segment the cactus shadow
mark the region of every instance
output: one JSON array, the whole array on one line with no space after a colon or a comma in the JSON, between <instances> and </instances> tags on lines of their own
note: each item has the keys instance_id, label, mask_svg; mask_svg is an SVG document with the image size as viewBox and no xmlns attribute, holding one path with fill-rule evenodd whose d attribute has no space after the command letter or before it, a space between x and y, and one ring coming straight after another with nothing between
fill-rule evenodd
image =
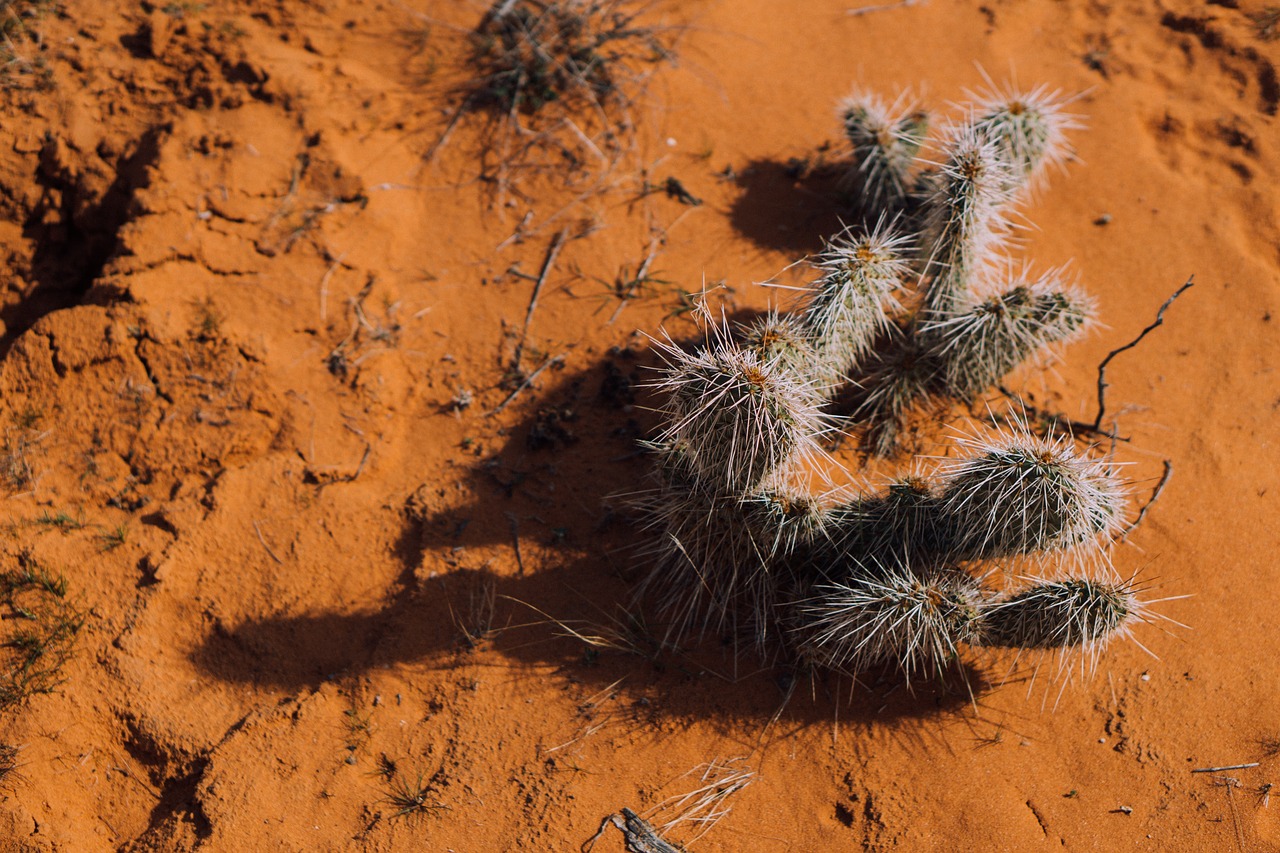
<instances>
[{"instance_id":1,"label":"cactus shadow","mask_svg":"<svg viewBox=\"0 0 1280 853\"><path fill-rule=\"evenodd\" d=\"M558 679L602 690L613 685L637 715L661 714L719 722L730 732L733 719L802 726L838 719L864 722L922 718L961 711L990 686L980 670L958 663L948 682L903 690L892 673L867 673L853 686L848 678L802 672L782 658L763 662L748 650L736 655L732 638L714 637L677 650L661 647L659 631L632 599L637 570L631 554L642 535L628 523L625 495L643 487L650 461L635 446L646 430L643 397L630 387L641 364L657 357L650 351L631 358L601 360L585 370L561 374L487 450L458 462L458 482L425 485L407 501L396 553L403 570L379 606L355 611L272 615L212 630L191 655L196 667L221 681L297 690L403 663L440 672L487 667L508 668L516 677L545 678L549 667Z\"/></svg>"},{"instance_id":2,"label":"cactus shadow","mask_svg":"<svg viewBox=\"0 0 1280 853\"><path fill-rule=\"evenodd\" d=\"M814 163L808 159L753 159L736 174L736 182L741 191L730 207L729 223L741 234L761 247L789 253L811 253L821 250L826 239L842 230L853 214L849 201L839 188L838 170L830 164Z\"/></svg>"}]
</instances>

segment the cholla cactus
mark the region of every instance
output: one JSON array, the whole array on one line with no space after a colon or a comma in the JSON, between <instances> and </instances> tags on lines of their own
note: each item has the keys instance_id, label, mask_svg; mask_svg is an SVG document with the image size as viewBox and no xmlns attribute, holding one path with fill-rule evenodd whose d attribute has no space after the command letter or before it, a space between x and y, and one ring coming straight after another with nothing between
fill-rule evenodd
<instances>
[{"instance_id":1,"label":"cholla cactus","mask_svg":"<svg viewBox=\"0 0 1280 853\"><path fill-rule=\"evenodd\" d=\"M1009 168L1010 174L1006 190L1019 194L1039 182L1048 168L1060 167L1073 155L1067 132L1080 127L1075 118L1064 109L1069 101L1062 93L1042 85L1030 90L1021 90L1012 85L1003 87L990 86L987 90L970 94L973 101L971 125L979 135L993 141L998 147L1001 158Z\"/></svg>"},{"instance_id":2,"label":"cholla cactus","mask_svg":"<svg viewBox=\"0 0 1280 853\"><path fill-rule=\"evenodd\" d=\"M1105 570L1108 546L1122 526L1126 494L1112 464L1080 451L1071 439L1039 437L1020 421L988 438L964 438L960 458L898 476L881 492L809 491L822 459L819 438L834 427L822 408L851 379L866 389L860 413L872 428L863 446L877 453L892 450L909 412L925 399L972 399L1022 363L1089 326L1094 304L1053 274L1002 282L1010 205L1028 191L1044 168L1069 154L1060 98L1041 89L982 95L965 122L945 133L941 167L931 170L916 165L927 119L903 98L891 107L871 95L857 95L841 108L853 152L852 178L882 209L873 226L835 237L814 264L817 274L802 303L787 313L772 312L733 331L704 312L708 339L692 351L661 342L666 368L653 386L665 396L665 428L653 443L658 485L639 502L651 534L643 593L658 598L676 637L712 630L751 634L762 650L784 646L809 665L852 671L891 663L908 679L940 672L969 645L1095 651L1148 616L1131 585L1103 580L1041 580L1012 592L993 589L991 561L1088 554ZM919 209L910 212L906 187L914 187Z\"/></svg>"},{"instance_id":3,"label":"cholla cactus","mask_svg":"<svg viewBox=\"0 0 1280 853\"><path fill-rule=\"evenodd\" d=\"M910 267L907 256L910 241L907 236L886 225L883 218L870 233L837 237L816 260L815 267L822 274L810 287L809 301L799 314L802 328L814 351L808 367L832 385L838 384L871 353L881 337L894 330L893 319L903 308L895 295Z\"/></svg>"},{"instance_id":4,"label":"cholla cactus","mask_svg":"<svg viewBox=\"0 0 1280 853\"><path fill-rule=\"evenodd\" d=\"M963 441L978 453L946 465L938 507L949 554L953 559L984 559L1046 551L1063 551L1100 542L1109 542L1122 527L1125 491L1111 464L1078 454L1072 443L1065 439L1043 439L1020 429L991 441Z\"/></svg>"},{"instance_id":5,"label":"cholla cactus","mask_svg":"<svg viewBox=\"0 0 1280 853\"><path fill-rule=\"evenodd\" d=\"M972 643L981 636L984 594L976 579L956 569L934 569L921 574L905 566L889 567L851 563L845 579L816 586L810 597L791 605L796 623L792 628L798 655L809 663L855 672L882 665L896 665L908 680L919 673L939 674L958 654L962 643Z\"/></svg>"},{"instance_id":6,"label":"cholla cactus","mask_svg":"<svg viewBox=\"0 0 1280 853\"><path fill-rule=\"evenodd\" d=\"M909 229L899 245L914 245L916 306L913 312L898 312L894 318L903 332L895 341L874 350L863 374L851 374L867 390L859 414L869 431L868 450L880 456L896 450L910 412L932 399L943 397L971 400L1015 368L1091 327L1094 303L1053 272L1034 278L1011 276L1007 253L1013 206L1041 184L1047 168L1060 165L1072 155L1066 133L1078 124L1065 110L1068 100L1043 86L1027 91L996 87L975 95L962 120L948 126L938 143L941 160L933 167L914 154L906 166L899 159L894 174L914 187L915 208L905 213ZM851 175L865 179L862 195L883 195L877 171L867 167L866 138L871 119L854 128L845 109L845 128L852 150ZM864 222L872 223L882 212L864 212ZM879 101L857 96L855 102L879 105ZM869 106L856 115L882 115Z\"/></svg>"},{"instance_id":7,"label":"cholla cactus","mask_svg":"<svg viewBox=\"0 0 1280 853\"><path fill-rule=\"evenodd\" d=\"M841 104L839 113L846 135L852 146L854 165L845 179L846 186L860 189L864 204L882 209L898 209L904 204L910 191L910 172L928 131L928 114L916 106L909 93L905 93L889 106L878 95L858 90Z\"/></svg>"},{"instance_id":8,"label":"cholla cactus","mask_svg":"<svg viewBox=\"0 0 1280 853\"><path fill-rule=\"evenodd\" d=\"M964 304L949 315L936 315L919 327L919 334L938 361L942 372L941 382L947 393L961 399L971 399L996 383L1005 375L1050 345L1066 340L1088 326L1094 313L1093 300L1059 281L1051 272L1034 281L1018 281L1005 292L973 304Z\"/></svg>"}]
</instances>

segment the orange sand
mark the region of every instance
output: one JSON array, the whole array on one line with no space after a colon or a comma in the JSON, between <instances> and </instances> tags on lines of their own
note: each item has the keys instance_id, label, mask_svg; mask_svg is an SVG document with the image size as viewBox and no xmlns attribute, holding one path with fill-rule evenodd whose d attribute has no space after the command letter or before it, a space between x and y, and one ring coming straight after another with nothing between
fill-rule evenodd
<instances>
[{"instance_id":1,"label":"orange sand","mask_svg":"<svg viewBox=\"0 0 1280 853\"><path fill-rule=\"evenodd\" d=\"M21 746L19 771L0 783L0 847L6 850L574 850L623 805L644 813L699 786L696 766L735 758L759 775L693 849L705 851L1144 849L1280 850L1280 801L1263 806L1258 786L1280 780L1280 762L1261 742L1280 735L1277 417L1280 230L1275 203L1279 42L1260 40L1249 17L1261 0L937 1L846 17L853 0L690 0L668 15L683 31L676 65L658 67L634 109L637 147L594 194L560 176L520 176L505 201L476 174L477 126L463 122L429 164L423 157L445 129L462 29L479 21L478 1L233 0L176 16L118 0L73 3L40 24L54 87L0 91L0 203L3 207L1 419L12 442L27 411L35 484L6 492L5 564L24 548L65 575L90 616L60 687L0 716L0 742ZM1042 268L1071 261L1106 324L1046 373L1027 371L1019 385L1075 417L1091 417L1096 363L1148 323L1161 302L1192 273L1197 282L1144 344L1112 363L1109 402L1130 442L1117 451L1142 496L1172 458L1175 476L1115 564L1159 581L1160 611L1191 629L1144 628L1106 653L1095 676L1060 687L1028 661L971 701L818 679L786 698L785 672L709 644L688 658L590 650L550 620L590 633L617 617L632 585L625 553L638 534L604 509L609 496L636 488L648 464L630 453L653 416L599 395L608 364L629 375L654 360L642 333L693 334L679 295L723 279L737 308L765 308L773 292L753 285L797 260L837 227L836 206L786 175L786 162L838 141L833 107L855 81L887 94L910 83L940 108L982 81L979 67L1084 94L1079 156L1027 212L1026 253ZM527 330L525 369L564 356L500 414L503 376L519 337L534 282L548 245L563 226L571 229ZM657 234L652 286L620 308L610 285L644 259ZM396 780L431 782L425 811L397 817L387 765ZM654 183L676 176L703 206L641 192L640 162ZM496 632L471 648L462 631L492 592ZM1259 761L1228 788L1191 768ZM36 520L62 510L86 523L63 533ZM975 660L998 682L1011 659ZM461 388L475 395L470 408L450 410ZM623 850L613 829L595 849Z\"/></svg>"}]
</instances>

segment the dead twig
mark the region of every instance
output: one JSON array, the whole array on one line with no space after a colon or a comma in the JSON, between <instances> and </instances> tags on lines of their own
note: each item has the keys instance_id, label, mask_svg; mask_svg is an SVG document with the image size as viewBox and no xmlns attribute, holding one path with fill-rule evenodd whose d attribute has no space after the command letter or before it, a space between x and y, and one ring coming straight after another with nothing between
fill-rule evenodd
<instances>
[{"instance_id":1,"label":"dead twig","mask_svg":"<svg viewBox=\"0 0 1280 853\"><path fill-rule=\"evenodd\" d=\"M634 298L635 292L647 281L650 268L665 237L654 237L650 242L646 255L637 270L636 274L628 281L622 281L620 276L615 286L615 291L619 298L619 304L607 322L607 326L613 324L618 318L629 299Z\"/></svg>"},{"instance_id":2,"label":"dead twig","mask_svg":"<svg viewBox=\"0 0 1280 853\"><path fill-rule=\"evenodd\" d=\"M337 258L322 276L319 287L319 308L320 318L322 323L327 320L327 305L328 285L331 278L335 271L342 263L346 256L346 252Z\"/></svg>"},{"instance_id":3,"label":"dead twig","mask_svg":"<svg viewBox=\"0 0 1280 853\"><path fill-rule=\"evenodd\" d=\"M1002 384L995 386L1001 395L1014 402L1028 420L1037 420L1045 422L1053 427L1065 426L1073 436L1094 435L1114 441L1130 442L1129 437L1119 435L1114 432L1096 428L1095 426L1068 417L1064 414L1037 406Z\"/></svg>"},{"instance_id":4,"label":"dead twig","mask_svg":"<svg viewBox=\"0 0 1280 853\"><path fill-rule=\"evenodd\" d=\"M1105 412L1105 392L1108 385L1105 380L1106 369L1113 358L1119 354L1135 347L1152 331L1163 324L1165 312L1178 297L1193 285L1193 275L1163 303L1157 313L1156 319L1141 332L1138 336L1128 343L1110 352L1099 365L1097 385L1098 409L1097 414L1091 428L1095 432L1101 432L1101 425Z\"/></svg>"},{"instance_id":5,"label":"dead twig","mask_svg":"<svg viewBox=\"0 0 1280 853\"><path fill-rule=\"evenodd\" d=\"M308 466L304 473L304 477L307 482L316 483L323 487L334 483L355 481L362 473L371 455L372 445L366 442L365 450L354 472L346 474L336 474L328 473L338 466L324 466L324 469L319 469L313 466Z\"/></svg>"},{"instance_id":6,"label":"dead twig","mask_svg":"<svg viewBox=\"0 0 1280 853\"><path fill-rule=\"evenodd\" d=\"M284 563L273 551L267 542L259 526L259 522L255 519L252 523L258 538L268 555L278 564Z\"/></svg>"},{"instance_id":7,"label":"dead twig","mask_svg":"<svg viewBox=\"0 0 1280 853\"><path fill-rule=\"evenodd\" d=\"M1241 782L1236 778L1229 776L1214 777L1214 786L1226 788L1226 796L1236 838L1237 848L1242 853L1246 849L1244 835L1232 790L1241 786ZM1245 768L1250 765L1240 765Z\"/></svg>"},{"instance_id":8,"label":"dead twig","mask_svg":"<svg viewBox=\"0 0 1280 853\"><path fill-rule=\"evenodd\" d=\"M473 97L467 97L455 109L447 125L441 135L423 157L423 164L430 164L438 153L446 143L457 127L463 117L472 106L474 101Z\"/></svg>"},{"instance_id":9,"label":"dead twig","mask_svg":"<svg viewBox=\"0 0 1280 853\"><path fill-rule=\"evenodd\" d=\"M500 251L513 242L518 242L523 238L524 230L534 218L534 211L530 210L523 215L514 232L495 247L495 252Z\"/></svg>"},{"instance_id":10,"label":"dead twig","mask_svg":"<svg viewBox=\"0 0 1280 853\"><path fill-rule=\"evenodd\" d=\"M1151 506L1159 498L1170 479L1173 471L1173 465L1171 460L1165 459L1163 463L1164 470L1160 479L1154 488L1150 498L1144 503L1135 519L1125 527L1118 537L1118 541L1124 541L1140 524L1144 519Z\"/></svg>"},{"instance_id":11,"label":"dead twig","mask_svg":"<svg viewBox=\"0 0 1280 853\"><path fill-rule=\"evenodd\" d=\"M519 576L525 575L525 568L520 543L518 518L512 513L506 513L513 541L514 551L517 563Z\"/></svg>"},{"instance_id":12,"label":"dead twig","mask_svg":"<svg viewBox=\"0 0 1280 853\"><path fill-rule=\"evenodd\" d=\"M899 2L886 4L881 4L849 9L845 12L846 16L859 16L879 11L884 11L920 5L924 5L927 0L899 0Z\"/></svg>"},{"instance_id":13,"label":"dead twig","mask_svg":"<svg viewBox=\"0 0 1280 853\"><path fill-rule=\"evenodd\" d=\"M341 482L353 482L360 476L364 469L371 454L372 445L366 444L366 448L356 469L352 474L339 476L334 480Z\"/></svg>"},{"instance_id":14,"label":"dead twig","mask_svg":"<svg viewBox=\"0 0 1280 853\"><path fill-rule=\"evenodd\" d=\"M544 370L553 364L563 363L564 354L546 358L541 365L530 374L495 408L487 413L486 417L491 417L502 412L515 400L517 396L530 386Z\"/></svg>"},{"instance_id":15,"label":"dead twig","mask_svg":"<svg viewBox=\"0 0 1280 853\"><path fill-rule=\"evenodd\" d=\"M1259 766L1260 762L1254 762L1250 763L1246 763L1231 765L1192 769L1190 773L1216 773L1234 770L1253 768Z\"/></svg>"},{"instance_id":16,"label":"dead twig","mask_svg":"<svg viewBox=\"0 0 1280 853\"><path fill-rule=\"evenodd\" d=\"M518 368L532 318L537 307L540 294L554 263L564 244L567 236L567 229L563 229L555 235L551 242L535 284L527 310L522 330L520 342L515 351L513 362L514 366Z\"/></svg>"}]
</instances>

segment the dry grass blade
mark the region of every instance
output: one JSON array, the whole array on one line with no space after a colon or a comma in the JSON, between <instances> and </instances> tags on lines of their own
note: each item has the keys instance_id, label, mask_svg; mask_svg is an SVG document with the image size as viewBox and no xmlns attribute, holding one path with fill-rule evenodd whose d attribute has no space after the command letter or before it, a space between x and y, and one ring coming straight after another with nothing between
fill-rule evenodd
<instances>
[{"instance_id":1,"label":"dry grass blade","mask_svg":"<svg viewBox=\"0 0 1280 853\"><path fill-rule=\"evenodd\" d=\"M6 743L0 743L0 791L9 782L18 779L18 757L20 751L19 747Z\"/></svg>"},{"instance_id":2,"label":"dry grass blade","mask_svg":"<svg viewBox=\"0 0 1280 853\"><path fill-rule=\"evenodd\" d=\"M673 812L675 816L661 825L660 831L663 835L683 824L693 824L698 830L688 843L695 841L703 836L731 811L730 798L754 782L759 776L746 762L744 758L718 759L695 767L681 778L696 775L701 785L688 793L667 798L655 807L654 812Z\"/></svg>"},{"instance_id":3,"label":"dry grass blade","mask_svg":"<svg viewBox=\"0 0 1280 853\"><path fill-rule=\"evenodd\" d=\"M395 809L394 817L409 817L431 811L449 808L432 797L441 771L428 775L425 771L419 771L412 779L394 772L388 780L385 801Z\"/></svg>"}]
</instances>

